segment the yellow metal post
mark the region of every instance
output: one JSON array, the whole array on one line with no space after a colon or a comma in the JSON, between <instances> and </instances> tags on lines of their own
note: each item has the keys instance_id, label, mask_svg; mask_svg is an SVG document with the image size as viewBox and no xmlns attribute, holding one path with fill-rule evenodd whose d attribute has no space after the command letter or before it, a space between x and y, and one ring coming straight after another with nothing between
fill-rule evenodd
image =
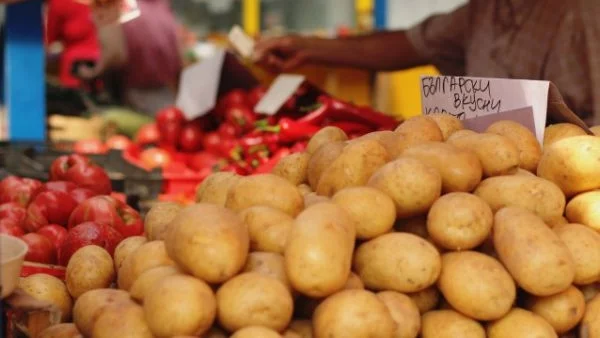
<instances>
[{"instance_id":1,"label":"yellow metal post","mask_svg":"<svg viewBox=\"0 0 600 338\"><path fill-rule=\"evenodd\" d=\"M243 27L246 33L251 36L257 36L260 32L260 0L243 0L242 5L242 17Z\"/></svg>"}]
</instances>

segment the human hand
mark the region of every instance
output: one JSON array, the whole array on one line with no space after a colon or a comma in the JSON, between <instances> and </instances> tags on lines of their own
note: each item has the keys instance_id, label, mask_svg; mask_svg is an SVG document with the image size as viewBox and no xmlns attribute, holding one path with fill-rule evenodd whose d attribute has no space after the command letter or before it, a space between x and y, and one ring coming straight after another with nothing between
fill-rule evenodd
<instances>
[{"instance_id":1,"label":"human hand","mask_svg":"<svg viewBox=\"0 0 600 338\"><path fill-rule=\"evenodd\" d=\"M272 38L259 41L255 46L253 57L254 61L272 71L277 72L287 71L300 66L311 60L310 39L296 36L284 36L286 37Z\"/></svg>"}]
</instances>

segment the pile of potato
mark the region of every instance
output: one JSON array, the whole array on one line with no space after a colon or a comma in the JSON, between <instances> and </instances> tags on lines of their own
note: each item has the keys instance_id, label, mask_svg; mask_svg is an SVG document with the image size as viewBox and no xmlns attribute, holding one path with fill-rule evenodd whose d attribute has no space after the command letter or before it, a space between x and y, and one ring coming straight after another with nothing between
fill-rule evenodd
<instances>
[{"instance_id":1,"label":"pile of potato","mask_svg":"<svg viewBox=\"0 0 600 338\"><path fill-rule=\"evenodd\" d=\"M511 121L495 122L484 134L463 129L461 122L445 114L408 119L394 131L379 131L349 141L340 129L327 126L312 138L305 152L284 157L271 174L241 177L231 173L215 173L198 186L197 204L185 208L169 202L152 207L145 220L145 237L129 237L118 246L113 259L93 245L77 252L67 267L67 291L74 298L73 325L63 324L62 329L89 337L232 337L237 338L304 337L450 338L591 337L600 337L600 212L600 141L600 137L589 136L575 126L564 124L549 126L543 146L525 127ZM118 289L108 288L115 279Z\"/></svg>"}]
</instances>

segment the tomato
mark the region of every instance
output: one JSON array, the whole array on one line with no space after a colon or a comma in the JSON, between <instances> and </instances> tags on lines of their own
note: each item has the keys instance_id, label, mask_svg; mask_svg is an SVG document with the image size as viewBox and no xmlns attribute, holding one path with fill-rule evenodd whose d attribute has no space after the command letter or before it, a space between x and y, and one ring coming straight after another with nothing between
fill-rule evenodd
<instances>
[{"instance_id":1,"label":"tomato","mask_svg":"<svg viewBox=\"0 0 600 338\"><path fill-rule=\"evenodd\" d=\"M60 248L66 239L69 232L62 226L54 224L50 224L52 225L47 225L39 229L36 233L44 236L50 240L53 244L56 250Z\"/></svg>"},{"instance_id":2,"label":"tomato","mask_svg":"<svg viewBox=\"0 0 600 338\"><path fill-rule=\"evenodd\" d=\"M267 92L266 88L262 86L257 86L249 91L247 97L248 105L253 109Z\"/></svg>"},{"instance_id":3,"label":"tomato","mask_svg":"<svg viewBox=\"0 0 600 338\"><path fill-rule=\"evenodd\" d=\"M108 149L100 140L96 139L90 139L88 140L80 140L75 142L73 150L77 153L82 154L100 154L107 153Z\"/></svg>"},{"instance_id":4,"label":"tomato","mask_svg":"<svg viewBox=\"0 0 600 338\"><path fill-rule=\"evenodd\" d=\"M238 136L238 131L234 125L227 123L222 123L220 127L219 127L217 131L218 133L221 138L233 138Z\"/></svg>"},{"instance_id":5,"label":"tomato","mask_svg":"<svg viewBox=\"0 0 600 338\"><path fill-rule=\"evenodd\" d=\"M0 233L10 235L16 237L20 237L24 235L25 233L21 227L19 225L19 221L18 223L15 219L7 218L0 218Z\"/></svg>"},{"instance_id":6,"label":"tomato","mask_svg":"<svg viewBox=\"0 0 600 338\"><path fill-rule=\"evenodd\" d=\"M110 137L106 142L106 146L110 149L120 150L124 150L131 146L132 142L128 137L121 135L117 135Z\"/></svg>"},{"instance_id":7,"label":"tomato","mask_svg":"<svg viewBox=\"0 0 600 338\"><path fill-rule=\"evenodd\" d=\"M202 147L203 135L203 131L201 127L197 124L191 123L187 123L182 129L179 138L179 146L181 150L188 152L192 152L200 150Z\"/></svg>"},{"instance_id":8,"label":"tomato","mask_svg":"<svg viewBox=\"0 0 600 338\"><path fill-rule=\"evenodd\" d=\"M219 163L220 161L219 157L214 154L206 152L200 152L195 154L189 159L188 164L189 167L197 171L200 171L206 168L212 169L211 168Z\"/></svg>"},{"instance_id":9,"label":"tomato","mask_svg":"<svg viewBox=\"0 0 600 338\"><path fill-rule=\"evenodd\" d=\"M88 245L97 245L107 250L112 256L114 253L115 247L123 240L123 236L116 230L110 226L93 222L85 222L74 227L68 231L67 237L58 251L59 261L61 265L66 266L72 255L81 248Z\"/></svg>"},{"instance_id":10,"label":"tomato","mask_svg":"<svg viewBox=\"0 0 600 338\"><path fill-rule=\"evenodd\" d=\"M10 203L5 203L0 205L0 220L7 219L11 219L16 221L20 224L24 220L26 216L26 209L17 203L13 202L8 202Z\"/></svg>"},{"instance_id":11,"label":"tomato","mask_svg":"<svg viewBox=\"0 0 600 338\"><path fill-rule=\"evenodd\" d=\"M160 140L161 144L168 146L175 146L177 142L182 129L185 123L185 118L182 112L178 109L174 107L164 109L156 114L156 121L160 136Z\"/></svg>"},{"instance_id":12,"label":"tomato","mask_svg":"<svg viewBox=\"0 0 600 338\"><path fill-rule=\"evenodd\" d=\"M28 251L25 257L25 260L28 261L46 264L56 264L56 250L54 246L50 240L44 236L40 234L34 233L30 233L21 237L22 240L25 241L28 246Z\"/></svg>"},{"instance_id":13,"label":"tomato","mask_svg":"<svg viewBox=\"0 0 600 338\"><path fill-rule=\"evenodd\" d=\"M145 166L152 169L157 168L163 168L167 165L171 163L172 158L168 151L160 148L150 148L143 151L140 155L140 159Z\"/></svg>"},{"instance_id":14,"label":"tomato","mask_svg":"<svg viewBox=\"0 0 600 338\"><path fill-rule=\"evenodd\" d=\"M151 123L143 126L139 129L135 137L135 142L142 145L152 144L156 144L160 141L160 136L159 131L155 123Z\"/></svg>"},{"instance_id":15,"label":"tomato","mask_svg":"<svg viewBox=\"0 0 600 338\"><path fill-rule=\"evenodd\" d=\"M220 149L221 137L219 133L217 132L212 132L205 135L202 141L203 143L203 149L208 152L210 152L214 154L218 154Z\"/></svg>"}]
</instances>

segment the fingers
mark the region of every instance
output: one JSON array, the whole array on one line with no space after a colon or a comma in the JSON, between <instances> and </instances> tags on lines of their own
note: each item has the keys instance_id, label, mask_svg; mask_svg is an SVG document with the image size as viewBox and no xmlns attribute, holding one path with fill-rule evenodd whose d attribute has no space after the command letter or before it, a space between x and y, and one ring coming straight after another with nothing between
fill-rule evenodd
<instances>
[{"instance_id":1,"label":"fingers","mask_svg":"<svg viewBox=\"0 0 600 338\"><path fill-rule=\"evenodd\" d=\"M272 71L276 72L287 71L297 67L306 62L307 58L305 53L300 48L301 44L299 38L291 36L280 38L274 38L260 41L256 44L254 53L253 54L253 61Z\"/></svg>"}]
</instances>

